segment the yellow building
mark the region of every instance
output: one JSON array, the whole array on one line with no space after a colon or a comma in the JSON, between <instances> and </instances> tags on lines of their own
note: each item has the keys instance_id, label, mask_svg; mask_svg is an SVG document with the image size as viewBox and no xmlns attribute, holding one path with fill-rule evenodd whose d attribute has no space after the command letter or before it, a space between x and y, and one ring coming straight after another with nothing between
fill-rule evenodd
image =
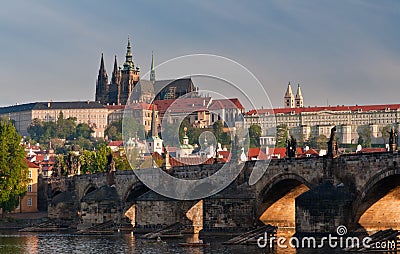
<instances>
[{"instance_id":1,"label":"yellow building","mask_svg":"<svg viewBox=\"0 0 400 254\"><path fill-rule=\"evenodd\" d=\"M20 200L20 204L17 207L12 213L27 213L38 212L38 180L39 166L27 160L26 161L27 165L28 163L29 177L30 181L27 187L27 191L25 196ZM0 214L2 214L2 209L0 209Z\"/></svg>"},{"instance_id":2,"label":"yellow building","mask_svg":"<svg viewBox=\"0 0 400 254\"><path fill-rule=\"evenodd\" d=\"M14 211L16 213L20 213L37 212L38 210L38 176L39 166L27 160L29 175L30 182L27 187L27 191L25 196L21 199L20 204Z\"/></svg>"},{"instance_id":3,"label":"yellow building","mask_svg":"<svg viewBox=\"0 0 400 254\"><path fill-rule=\"evenodd\" d=\"M49 122L51 121L56 122L61 111L63 114L64 118L75 117L77 120L77 124L82 123L86 123L94 129L93 137L104 137L104 132L107 125L108 109L103 105L97 102L89 101L76 101L74 102L39 102L17 105L0 108L0 117L11 119L14 123L14 125L19 133L23 136L28 136L27 130L29 126L35 118L45 122Z\"/></svg>"}]
</instances>

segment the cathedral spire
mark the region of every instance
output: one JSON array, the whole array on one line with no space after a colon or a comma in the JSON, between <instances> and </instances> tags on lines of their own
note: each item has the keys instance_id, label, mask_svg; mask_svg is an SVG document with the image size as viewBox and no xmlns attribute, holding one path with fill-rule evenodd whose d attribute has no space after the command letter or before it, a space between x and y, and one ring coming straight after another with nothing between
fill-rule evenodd
<instances>
[{"instance_id":1,"label":"cathedral spire","mask_svg":"<svg viewBox=\"0 0 400 254\"><path fill-rule=\"evenodd\" d=\"M101 75L106 72L104 63L103 52L101 55L101 60L100 64L99 75Z\"/></svg>"},{"instance_id":2,"label":"cathedral spire","mask_svg":"<svg viewBox=\"0 0 400 254\"><path fill-rule=\"evenodd\" d=\"M107 73L105 68L104 59L103 53L102 52L101 58L99 71L96 83L96 89L95 100L100 102L101 103L105 103L107 102L108 92L108 78Z\"/></svg>"},{"instance_id":3,"label":"cathedral spire","mask_svg":"<svg viewBox=\"0 0 400 254\"><path fill-rule=\"evenodd\" d=\"M151 81L154 83L155 81L155 74L154 63L153 50L152 52L151 65L150 80Z\"/></svg>"},{"instance_id":4,"label":"cathedral spire","mask_svg":"<svg viewBox=\"0 0 400 254\"><path fill-rule=\"evenodd\" d=\"M118 71L117 60L117 56L115 55L114 61L114 65L113 72L117 72Z\"/></svg>"},{"instance_id":5,"label":"cathedral spire","mask_svg":"<svg viewBox=\"0 0 400 254\"><path fill-rule=\"evenodd\" d=\"M125 55L126 59L125 62L123 66L124 66L124 70L133 70L134 68L133 60L131 59L133 58L132 56L131 47L130 38L128 34L128 39L127 48L126 57Z\"/></svg>"},{"instance_id":6,"label":"cathedral spire","mask_svg":"<svg viewBox=\"0 0 400 254\"><path fill-rule=\"evenodd\" d=\"M111 81L112 84L116 84L117 83L118 75L118 70L117 59L116 54L114 60L114 65L112 74Z\"/></svg>"}]
</instances>

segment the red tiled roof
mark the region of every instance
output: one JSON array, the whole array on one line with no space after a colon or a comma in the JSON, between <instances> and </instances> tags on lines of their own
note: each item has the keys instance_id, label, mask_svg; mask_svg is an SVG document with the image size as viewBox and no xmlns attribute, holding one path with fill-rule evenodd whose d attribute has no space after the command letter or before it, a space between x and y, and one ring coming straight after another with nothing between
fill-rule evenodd
<instances>
[{"instance_id":1,"label":"red tiled roof","mask_svg":"<svg viewBox=\"0 0 400 254\"><path fill-rule=\"evenodd\" d=\"M25 160L28 166L28 168L38 168L40 167L36 164L30 161L25 158Z\"/></svg>"},{"instance_id":2,"label":"red tiled roof","mask_svg":"<svg viewBox=\"0 0 400 254\"><path fill-rule=\"evenodd\" d=\"M109 146L114 146L118 147L123 146L123 141L111 141L112 142L109 142L108 146L111 147Z\"/></svg>"},{"instance_id":3,"label":"red tiled roof","mask_svg":"<svg viewBox=\"0 0 400 254\"><path fill-rule=\"evenodd\" d=\"M384 148L362 148L360 152L363 153L367 153L380 152L384 152L388 151Z\"/></svg>"},{"instance_id":4,"label":"red tiled roof","mask_svg":"<svg viewBox=\"0 0 400 254\"><path fill-rule=\"evenodd\" d=\"M213 164L214 162L214 158L208 158L208 159L200 157L188 157L174 158L170 157L169 162L171 166L172 167L188 165L192 165L209 164Z\"/></svg>"},{"instance_id":5,"label":"red tiled roof","mask_svg":"<svg viewBox=\"0 0 400 254\"><path fill-rule=\"evenodd\" d=\"M122 111L125 107L125 105L106 105L105 107L110 110L121 110L122 108Z\"/></svg>"},{"instance_id":6,"label":"red tiled roof","mask_svg":"<svg viewBox=\"0 0 400 254\"><path fill-rule=\"evenodd\" d=\"M223 158L228 159L229 159L231 155L230 151L219 151L218 154L223 156Z\"/></svg>"},{"instance_id":7,"label":"red tiled roof","mask_svg":"<svg viewBox=\"0 0 400 254\"><path fill-rule=\"evenodd\" d=\"M210 96L205 98L184 98L164 100L155 100L154 103L156 104L160 114L163 115L167 110L173 112L179 113L180 112L188 112L203 111L208 110L207 107L211 100Z\"/></svg>"},{"instance_id":8,"label":"red tiled roof","mask_svg":"<svg viewBox=\"0 0 400 254\"><path fill-rule=\"evenodd\" d=\"M44 155L36 155L36 161L43 161L44 159Z\"/></svg>"},{"instance_id":9,"label":"red tiled roof","mask_svg":"<svg viewBox=\"0 0 400 254\"><path fill-rule=\"evenodd\" d=\"M268 148L268 154L271 155L278 155L279 153L280 157L281 158L287 157L286 156L286 148Z\"/></svg>"},{"instance_id":10,"label":"red tiled roof","mask_svg":"<svg viewBox=\"0 0 400 254\"><path fill-rule=\"evenodd\" d=\"M315 149L311 148L304 153L305 154L316 155L320 155L319 154Z\"/></svg>"},{"instance_id":11,"label":"red tiled roof","mask_svg":"<svg viewBox=\"0 0 400 254\"><path fill-rule=\"evenodd\" d=\"M371 111L380 111L388 109L393 110L400 109L400 104L384 104L380 105L367 105L361 106L357 105L353 106L318 106L314 107L292 108L285 108L263 109L255 109L251 110L246 113L247 115L266 114L264 113L275 114L288 114L293 112L296 114L303 112L308 112L331 111L358 111L360 110L364 112Z\"/></svg>"},{"instance_id":12,"label":"red tiled roof","mask_svg":"<svg viewBox=\"0 0 400 254\"><path fill-rule=\"evenodd\" d=\"M110 110L124 110L125 108L132 110L152 110L154 105L155 104L150 104L142 102L138 103L132 103L126 106L125 105L106 105L105 107ZM157 107L155 107L155 110L157 110Z\"/></svg>"},{"instance_id":13,"label":"red tiled roof","mask_svg":"<svg viewBox=\"0 0 400 254\"><path fill-rule=\"evenodd\" d=\"M240 101L236 98L231 98L233 99L219 99L213 100L209 108L210 109L237 109L244 109L244 108Z\"/></svg>"}]
</instances>

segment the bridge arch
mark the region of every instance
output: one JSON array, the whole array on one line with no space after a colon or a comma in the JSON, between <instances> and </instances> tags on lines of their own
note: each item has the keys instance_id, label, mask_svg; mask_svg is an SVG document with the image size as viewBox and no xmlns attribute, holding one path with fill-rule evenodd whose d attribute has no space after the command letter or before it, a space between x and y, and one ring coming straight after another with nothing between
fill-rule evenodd
<instances>
[{"instance_id":1,"label":"bridge arch","mask_svg":"<svg viewBox=\"0 0 400 254\"><path fill-rule=\"evenodd\" d=\"M150 190L147 186L142 183L143 182L138 181L138 182L131 184L129 188L128 187L123 195L122 200L127 203L132 203L140 196Z\"/></svg>"},{"instance_id":2,"label":"bridge arch","mask_svg":"<svg viewBox=\"0 0 400 254\"><path fill-rule=\"evenodd\" d=\"M63 191L62 192L61 188L56 188L55 190L54 188L51 192L51 198L53 198L58 195L62 193Z\"/></svg>"},{"instance_id":3,"label":"bridge arch","mask_svg":"<svg viewBox=\"0 0 400 254\"><path fill-rule=\"evenodd\" d=\"M88 194L96 190L98 188L92 183L90 183L86 185L81 194L79 197L80 202L87 194Z\"/></svg>"},{"instance_id":4,"label":"bridge arch","mask_svg":"<svg viewBox=\"0 0 400 254\"><path fill-rule=\"evenodd\" d=\"M398 215L400 212L400 168L396 167L397 168L389 168L378 173L370 179L359 193L358 196L353 204L354 223L368 231L390 228L400 229L400 216Z\"/></svg>"},{"instance_id":5,"label":"bridge arch","mask_svg":"<svg viewBox=\"0 0 400 254\"><path fill-rule=\"evenodd\" d=\"M257 197L257 205L256 214L257 218L265 224L271 224L280 227L294 227L295 221L295 198L305 192L309 190L312 186L306 179L299 175L294 173L283 173L274 177L267 182Z\"/></svg>"},{"instance_id":6,"label":"bridge arch","mask_svg":"<svg viewBox=\"0 0 400 254\"><path fill-rule=\"evenodd\" d=\"M136 201L138 197L149 191L149 188L145 185L139 181L137 181L129 186L126 190L122 197L121 196L124 205L123 209L123 213L127 223L130 223L134 228L136 225L136 216L137 210Z\"/></svg>"}]
</instances>

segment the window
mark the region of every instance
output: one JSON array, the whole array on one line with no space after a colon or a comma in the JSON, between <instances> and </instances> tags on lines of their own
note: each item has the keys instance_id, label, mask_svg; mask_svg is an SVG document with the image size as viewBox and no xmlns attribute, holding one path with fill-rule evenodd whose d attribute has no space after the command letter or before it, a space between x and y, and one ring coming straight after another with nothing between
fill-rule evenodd
<instances>
[{"instance_id":1,"label":"window","mask_svg":"<svg viewBox=\"0 0 400 254\"><path fill-rule=\"evenodd\" d=\"M32 184L29 184L28 187L28 192L32 192Z\"/></svg>"},{"instance_id":2,"label":"window","mask_svg":"<svg viewBox=\"0 0 400 254\"><path fill-rule=\"evenodd\" d=\"M29 170L29 178L32 179L32 172L33 171Z\"/></svg>"},{"instance_id":3,"label":"window","mask_svg":"<svg viewBox=\"0 0 400 254\"><path fill-rule=\"evenodd\" d=\"M32 198L28 198L27 202L27 206L31 207L32 205Z\"/></svg>"}]
</instances>

